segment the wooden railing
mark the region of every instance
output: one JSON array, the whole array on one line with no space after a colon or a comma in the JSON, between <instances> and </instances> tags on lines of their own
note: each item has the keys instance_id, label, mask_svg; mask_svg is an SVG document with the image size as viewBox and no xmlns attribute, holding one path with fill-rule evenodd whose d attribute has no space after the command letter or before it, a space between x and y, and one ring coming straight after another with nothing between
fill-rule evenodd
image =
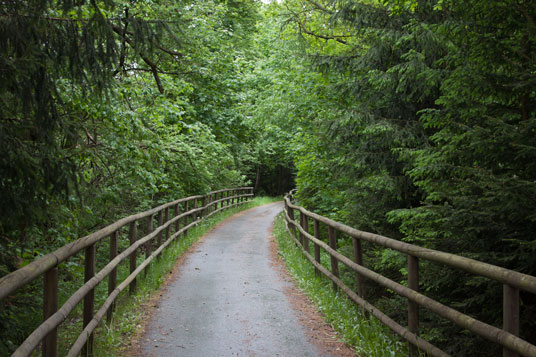
<instances>
[{"instance_id":1,"label":"wooden railing","mask_svg":"<svg viewBox=\"0 0 536 357\"><path fill-rule=\"evenodd\" d=\"M536 346L518 337L519 333L519 289L536 294L536 277L528 275L452 254L420 247L375 234L360 231L309 211L302 207L292 204L291 193L285 197L285 219L288 230L307 258L315 267L316 273L322 273L332 281L335 288L339 288L352 300L410 343L410 354L417 355L419 350L434 356L448 356L445 352L418 336L419 328L419 306L433 312L438 315L503 347L503 356L536 356ZM501 329L478 320L432 299L419 292L419 258L431 261L503 283L503 328ZM373 243L406 254L408 259L408 287L404 286L377 273L363 266L362 241ZM365 278L373 281L408 299L408 328L402 326L365 300ZM337 251L337 231L353 238L353 260ZM357 293L344 284L340 278L338 266L340 262L356 273ZM320 248L331 256L331 270L324 267L320 260ZM327 226L329 244L324 243L320 236L320 224ZM309 241L314 245L314 257L310 254ZM299 214L299 224L295 219L294 214L296 210ZM312 235L309 228L310 219L313 224Z\"/></svg>"},{"instance_id":2,"label":"wooden railing","mask_svg":"<svg viewBox=\"0 0 536 357\"><path fill-rule=\"evenodd\" d=\"M57 356L57 328L83 298L83 330L69 351L68 356L91 355L93 346L92 333L106 314L109 321L114 310L114 302L122 290L128 286L131 294L136 292L136 276L175 239L205 218L225 209L245 203L253 196L253 187L243 187L210 192L206 195L193 196L170 202L147 211L126 217L87 236L79 239L5 276L0 279L0 301L20 288L28 284L38 277L44 275L43 306L43 321L18 348L12 356L28 356L42 343L42 355L47 356ZM58 265L83 250L85 251L85 282L58 310ZM109 263L95 275L96 243L106 238L110 239ZM108 276L108 297L98 311L94 314L94 288ZM117 267L125 258L129 258L130 275L117 286ZM122 237L121 228L128 225L129 246L118 255L118 240ZM138 238L137 229L142 220L146 220L147 235ZM146 259L137 267L137 254L142 248ZM170 219L170 209L174 210L174 217ZM154 228L154 218L157 214L157 226ZM174 225L174 234L170 231Z\"/></svg>"}]
</instances>

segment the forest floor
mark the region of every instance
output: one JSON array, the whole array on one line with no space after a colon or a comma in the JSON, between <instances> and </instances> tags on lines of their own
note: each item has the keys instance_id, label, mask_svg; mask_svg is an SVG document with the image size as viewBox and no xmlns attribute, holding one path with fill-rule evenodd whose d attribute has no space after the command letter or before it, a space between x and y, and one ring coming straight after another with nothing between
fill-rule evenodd
<instances>
[{"instance_id":1,"label":"forest floor","mask_svg":"<svg viewBox=\"0 0 536 357\"><path fill-rule=\"evenodd\" d=\"M129 355L140 356L334 356L353 356L354 352L338 339L335 333L308 299L296 286L277 253L277 246L272 234L273 220L282 208L282 202L277 202L238 213L220 224L207 234L182 257L161 288L143 308L145 326L131 342Z\"/></svg>"}]
</instances>

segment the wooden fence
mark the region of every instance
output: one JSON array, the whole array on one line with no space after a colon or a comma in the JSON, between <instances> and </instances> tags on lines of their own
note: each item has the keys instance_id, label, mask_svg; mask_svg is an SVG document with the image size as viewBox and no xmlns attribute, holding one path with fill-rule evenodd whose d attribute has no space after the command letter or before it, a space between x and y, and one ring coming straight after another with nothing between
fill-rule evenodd
<instances>
[{"instance_id":1,"label":"wooden fence","mask_svg":"<svg viewBox=\"0 0 536 357\"><path fill-rule=\"evenodd\" d=\"M83 330L67 355L75 356L81 353L85 356L92 355L93 342L92 333L106 314L109 321L114 310L114 302L122 290L128 286L131 294L136 292L136 276L175 239L205 218L225 209L245 203L253 196L253 187L243 187L210 192L206 195L193 196L176 200L144 212L129 216L103 228L98 231L64 246L57 250L0 279L0 301L40 276L44 276L43 305L43 321L18 348L12 356L29 356L42 343L42 356L57 356L57 328L83 298ZM83 250L85 251L85 282L58 310L58 265ZM106 238L110 239L109 263L95 275L96 243ZM108 276L108 297L98 311L94 314L94 288ZM117 286L117 266L128 257L131 274ZM128 225L129 247L118 255L118 241L121 237L121 228ZM138 238L137 226L145 220L147 235ZM145 260L137 267L137 255L141 248L145 254ZM170 219L170 209L174 210L174 217ZM153 219L157 216L156 228ZM174 234L170 233L174 226Z\"/></svg>"},{"instance_id":2,"label":"wooden fence","mask_svg":"<svg viewBox=\"0 0 536 357\"><path fill-rule=\"evenodd\" d=\"M448 356L445 352L418 336L419 328L419 306L433 312L442 317L503 347L503 356L536 356L536 346L518 337L519 333L519 289L536 294L536 277L517 272L456 255L420 247L382 236L357 230L319 215L293 204L289 193L285 198L285 219L288 230L307 258L315 267L316 273L322 273L332 281L335 288L339 288L352 300L410 343L410 354L417 355L419 350L434 356ZM431 261L503 283L503 328L499 329L442 304L419 292L419 258ZM404 286L377 273L363 266L362 241L373 243L406 254L408 261L408 287ZM406 298L408 302L408 328L402 326L365 300L365 278L375 282ZM353 238L353 260L337 251L337 231ZM339 261L356 273L357 293L345 285L339 277ZM320 261L320 248L331 256L331 270L324 267ZM320 236L320 224L327 226L329 244L324 243ZM310 254L309 242L314 245L314 257ZM295 219L294 212L299 212L299 224ZM311 220L313 224L312 235L309 224Z\"/></svg>"}]
</instances>

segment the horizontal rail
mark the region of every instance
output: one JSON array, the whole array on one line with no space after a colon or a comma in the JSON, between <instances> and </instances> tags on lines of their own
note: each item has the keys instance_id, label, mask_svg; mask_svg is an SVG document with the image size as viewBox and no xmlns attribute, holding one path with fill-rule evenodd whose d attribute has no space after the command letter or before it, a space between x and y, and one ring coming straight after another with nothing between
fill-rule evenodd
<instances>
[{"instance_id":1,"label":"horizontal rail","mask_svg":"<svg viewBox=\"0 0 536 357\"><path fill-rule=\"evenodd\" d=\"M352 237L373 243L420 258L439 263L477 275L489 278L508 285L536 294L536 277L514 271L468 258L448 253L421 247L389 238L384 236L358 230L314 213L309 211L302 207L291 204L289 199L285 197L288 207L295 209L310 217L336 229L337 230Z\"/></svg>"},{"instance_id":2,"label":"horizontal rail","mask_svg":"<svg viewBox=\"0 0 536 357\"><path fill-rule=\"evenodd\" d=\"M153 232L138 240L113 259L101 270L75 292L62 306L56 313L51 316L36 329L32 333L15 352L12 356L28 356L37 346L44 337L51 331L62 323L89 291L93 289L120 263L127 258L142 245L155 238L169 226L177 220L187 215L202 211L206 207L201 207L187 212L175 217L153 231Z\"/></svg>"},{"instance_id":3,"label":"horizontal rail","mask_svg":"<svg viewBox=\"0 0 536 357\"><path fill-rule=\"evenodd\" d=\"M285 198L285 218L287 229L293 239L300 247L307 258L316 268L331 280L355 302L363 307L395 332L422 350L433 355L445 355L437 347L423 342L415 338L416 334L394 322L351 290L338 278L337 271L330 272L309 254L307 242L312 242L315 246L323 249L335 260L342 263L356 273L358 277L365 277L389 289L412 302L449 320L460 326L502 346L507 351L512 351L527 356L536 356L536 346L516 336L519 332L514 328L506 326L501 329L478 320L440 303L412 289L387 278L367 268L336 251L336 247L329 245L309 233L307 229L307 216L351 237L374 243L405 253L410 257L417 257L440 263L492 279L512 287L532 292L536 283L536 277L523 274L503 268L447 253L419 247L374 234L357 230L314 213L308 211L302 207L291 204L288 194ZM301 219L300 223L295 221L293 210L299 210ZM492 268L484 274L478 274L483 270Z\"/></svg>"},{"instance_id":4,"label":"horizontal rail","mask_svg":"<svg viewBox=\"0 0 536 357\"><path fill-rule=\"evenodd\" d=\"M91 344L92 340L90 337L94 329L102 319L121 291L127 286L133 286L136 276L174 239L204 219L220 211L249 202L248 198L253 196L251 187L242 187L211 192L206 195L193 196L173 201L144 212L126 217L94 233L80 239L59 249L0 279L0 290L4 298L20 287L26 284L45 272L51 261L55 261L53 267L87 247L93 247L96 242L117 232L124 226L128 224L135 228L138 221L149 216L152 223L152 215L158 213L162 216L165 211L166 223L159 219L159 226L155 229L150 228L148 234L136 241L135 232L130 245L122 252L109 261L107 265L89 279L56 311L31 333L15 352L12 356L29 356L37 347L41 341L58 327L84 298L91 295L95 287L117 268L120 263L135 254L136 250L154 240L158 241L159 247L147 257L144 262L138 267L131 265L131 274L118 287L114 287L105 303L99 310L96 315L91 314L83 332L72 347L72 351L80 352L87 343ZM217 201L211 201L211 196L217 193L233 191L233 196L225 197ZM190 200L194 200L193 208L178 215L179 203L185 202L185 210ZM193 216L194 221L179 229L179 221ZM169 219L169 210L171 206L175 206L175 217ZM206 215L210 207L216 206L221 202L223 206ZM169 237L169 230L175 224L176 229L175 233ZM202 198L205 205L196 207L196 202ZM223 205L224 201L230 202L237 198L237 203ZM161 238L165 231L167 240L161 244ZM244 192L236 196L235 192Z\"/></svg>"},{"instance_id":5,"label":"horizontal rail","mask_svg":"<svg viewBox=\"0 0 536 357\"><path fill-rule=\"evenodd\" d=\"M197 199L203 199L214 192L211 192L206 195L198 195L180 199L161 205L150 210L123 218L97 231L70 243L32 262L24 267L13 272L1 278L0 279L0 301L19 288L27 284L47 271L65 260L106 237L115 231L130 223L144 218L154 214L164 209L180 203ZM235 190L246 189L253 189L250 187L242 187Z\"/></svg>"},{"instance_id":6,"label":"horizontal rail","mask_svg":"<svg viewBox=\"0 0 536 357\"><path fill-rule=\"evenodd\" d=\"M295 243L299 246L306 258L321 272L332 281L352 300L381 321L399 335L424 351L431 354L432 356L445 357L449 355L427 341L412 333L385 314L380 310L362 298L344 284L344 283L321 264L314 259L301 245L298 240L291 233L290 235ZM288 214L286 219L289 219ZM290 233L287 226L287 231Z\"/></svg>"},{"instance_id":7,"label":"horizontal rail","mask_svg":"<svg viewBox=\"0 0 536 357\"><path fill-rule=\"evenodd\" d=\"M210 213L205 217L208 218L217 213L224 210L232 207L237 206L243 203L244 202L236 202L236 203L226 206L221 207ZM225 199L224 200L214 201L211 203L215 203L220 201L224 201L229 198L248 197L252 197L255 195L253 194L244 194L246 195L238 196L232 196Z\"/></svg>"},{"instance_id":8,"label":"horizontal rail","mask_svg":"<svg viewBox=\"0 0 536 357\"><path fill-rule=\"evenodd\" d=\"M150 263L156 257L177 237L181 234L199 223L199 221L194 221L176 232L138 266L135 271L128 276L109 296L103 304L90 323L86 326L69 351L68 356L77 356L80 352L91 334L95 329L106 314L107 311L112 304L119 295L121 291L123 291Z\"/></svg>"},{"instance_id":9,"label":"horizontal rail","mask_svg":"<svg viewBox=\"0 0 536 357\"><path fill-rule=\"evenodd\" d=\"M294 222L289 222L293 225L307 238L325 250L328 254L344 264L352 270L399 294L437 314L491 341L499 344L517 352L527 355L536 355L536 346L532 345L518 337L512 334L459 312L428 297L391 280L371 270L357 264L347 257L333 249L328 245L312 236L300 226Z\"/></svg>"}]
</instances>

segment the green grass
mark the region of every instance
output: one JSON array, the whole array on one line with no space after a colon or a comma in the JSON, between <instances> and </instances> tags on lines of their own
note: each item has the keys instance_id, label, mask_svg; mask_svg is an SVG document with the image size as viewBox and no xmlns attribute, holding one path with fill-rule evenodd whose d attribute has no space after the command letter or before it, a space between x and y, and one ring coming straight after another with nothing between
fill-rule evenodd
<instances>
[{"instance_id":1,"label":"green grass","mask_svg":"<svg viewBox=\"0 0 536 357\"><path fill-rule=\"evenodd\" d=\"M219 223L238 212L254 207L281 200L281 198L258 197L245 204L219 213L201 222L189 230L187 235L181 237L173 242L160 254L159 258L154 260L147 269L138 276L136 295L130 296L127 289L124 290L116 301L116 310L110 324L102 322L95 331L94 356L121 356L131 337L140 329L143 316L140 308L161 285L165 278L174 266L178 258L194 243L206 233ZM81 322L81 305L80 303L67 320L59 329L58 347L59 355L66 355L70 347L82 329ZM100 283L96 290L96 310L105 299L107 294L106 283ZM129 274L128 261L118 267L118 284ZM143 262L144 256L139 255L139 262Z\"/></svg>"},{"instance_id":2,"label":"green grass","mask_svg":"<svg viewBox=\"0 0 536 357\"><path fill-rule=\"evenodd\" d=\"M279 215L275 222L274 233L279 246L279 253L284 260L288 270L298 283L300 289L304 291L323 314L328 323L332 325L344 342L353 347L359 356L408 356L407 344L401 341L385 326L379 321L373 317L369 318L365 317L360 308L342 293L333 289L331 281L323 276L319 277L315 275L314 268L294 242L286 229L283 216ZM323 263L329 261L326 253L322 258Z\"/></svg>"}]
</instances>

